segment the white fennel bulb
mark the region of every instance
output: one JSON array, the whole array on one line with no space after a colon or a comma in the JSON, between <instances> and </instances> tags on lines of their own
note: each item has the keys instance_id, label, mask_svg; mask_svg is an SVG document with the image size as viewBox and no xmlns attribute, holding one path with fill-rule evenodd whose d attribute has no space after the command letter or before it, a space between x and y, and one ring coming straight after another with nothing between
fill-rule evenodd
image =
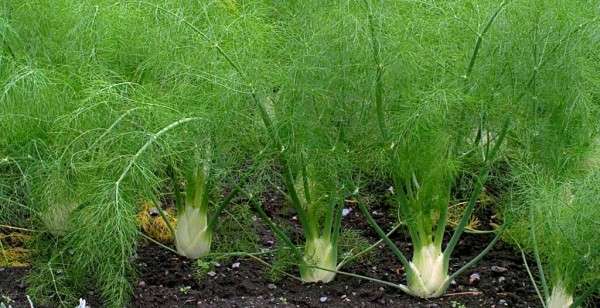
<instances>
[{"instance_id":1,"label":"white fennel bulb","mask_svg":"<svg viewBox=\"0 0 600 308\"><path fill-rule=\"evenodd\" d=\"M175 239L177 251L180 255L187 257L191 259L196 259L206 255L210 252L210 248L212 240L212 233L208 226L208 220L207 213L203 213L200 209L189 206L186 206L177 216L177 224L175 230Z\"/></svg>"},{"instance_id":2,"label":"white fennel bulb","mask_svg":"<svg viewBox=\"0 0 600 308\"><path fill-rule=\"evenodd\" d=\"M336 249L332 244L330 240L319 237L307 240L305 246L303 260L305 264L300 266L301 277L304 282L329 282L333 280L335 276L335 272L337 264L337 253Z\"/></svg>"},{"instance_id":3,"label":"white fennel bulb","mask_svg":"<svg viewBox=\"0 0 600 308\"><path fill-rule=\"evenodd\" d=\"M552 289L551 295L547 303L546 308L570 308L573 303L573 296L565 288L561 282L558 282Z\"/></svg>"},{"instance_id":4,"label":"white fennel bulb","mask_svg":"<svg viewBox=\"0 0 600 308\"><path fill-rule=\"evenodd\" d=\"M437 297L444 293L448 282L448 274L444 262L444 256L441 251L441 249L432 244L416 249L413 255L413 259L410 263L410 269L407 274L409 288L417 297L426 298Z\"/></svg>"}]
</instances>

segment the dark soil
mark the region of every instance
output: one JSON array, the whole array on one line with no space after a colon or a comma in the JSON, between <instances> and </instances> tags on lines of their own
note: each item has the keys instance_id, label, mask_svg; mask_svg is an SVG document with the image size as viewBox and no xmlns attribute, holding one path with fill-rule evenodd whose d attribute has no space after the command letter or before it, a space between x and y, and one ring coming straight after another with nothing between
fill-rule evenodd
<instances>
[{"instance_id":1,"label":"dark soil","mask_svg":"<svg viewBox=\"0 0 600 308\"><path fill-rule=\"evenodd\" d=\"M15 308L20 307L29 307L26 295L26 290L25 277L28 272L28 268L0 268L0 303L4 303Z\"/></svg>"},{"instance_id":2,"label":"dark soil","mask_svg":"<svg viewBox=\"0 0 600 308\"><path fill-rule=\"evenodd\" d=\"M198 280L194 276L195 269L192 262L155 245L149 244L139 249L137 263L140 276L134 288L133 307L321 307L484 307L540 307L539 301L531 284L519 254L510 245L500 242L483 260L452 283L445 297L429 300L420 300L402 293L397 289L339 274L333 282L326 284L303 284L291 278L274 281L269 280L269 268L252 258L234 258L215 267L210 274ZM381 245L369 259L347 266L342 270L392 282L405 283L402 266L385 246ZM488 235L464 234L451 260L451 273L482 251L492 238ZM373 242L379 238L367 225L357 209L351 204L346 204L351 211L344 219L344 227L362 230L364 236ZM282 197L272 193L263 196L266 211L273 217L294 221L293 213L281 206ZM385 209L371 209L375 218L382 227L389 229L393 224L393 215L384 215ZM275 239L264 226L258 225L264 246L272 246ZM406 253L410 253L410 241L400 234L391 237ZM480 277L469 282L471 275ZM292 231L299 231L296 223Z\"/></svg>"},{"instance_id":3,"label":"dark soil","mask_svg":"<svg viewBox=\"0 0 600 308\"><path fill-rule=\"evenodd\" d=\"M512 249L501 243L485 259L451 285L446 296L431 300L419 300L404 294L396 289L365 281L340 275L330 284L303 284L290 278L273 283L266 278L268 269L258 262L247 258L235 259L214 269L214 276L208 276L199 281L195 281L191 262L157 246L149 245L139 250L138 267L141 273L135 289L133 307L317 307L321 306L340 307L458 307L462 304L467 307L539 307L538 300L520 260ZM373 262L350 265L344 270L391 281L402 281L402 268L383 248ZM453 263L455 268L464 263L484 247L486 242L477 236L466 235ZM477 273L481 276L478 283L469 284L469 276L473 273ZM239 268L231 267L239 261Z\"/></svg>"}]
</instances>

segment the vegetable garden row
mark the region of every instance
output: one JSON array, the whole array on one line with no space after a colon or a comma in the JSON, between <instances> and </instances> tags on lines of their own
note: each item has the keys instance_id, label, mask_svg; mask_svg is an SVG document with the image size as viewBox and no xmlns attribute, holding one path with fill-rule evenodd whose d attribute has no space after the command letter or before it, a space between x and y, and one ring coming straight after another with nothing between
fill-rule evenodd
<instances>
[{"instance_id":1,"label":"vegetable garden row","mask_svg":"<svg viewBox=\"0 0 600 308\"><path fill-rule=\"evenodd\" d=\"M600 293L600 69L600 5L594 1L524 0L488 1L283 1L255 0L173 1L31 1L2 1L0 10L0 234L27 232L28 295L32 305L73 307L91 289L98 290L104 306L121 307L130 304L136 272L132 262L141 246L151 243L190 259L199 267L215 255L256 256L266 250L256 242L258 221L277 238L265 266L310 285L358 277L424 300L444 296L450 285L484 258L499 241L510 244L528 270L527 283L534 286L541 307L594 306ZM401 281L388 281L345 269L377 249L388 249L405 275ZM487 245L465 264L453 266L464 232L492 235ZM270 191L286 197L278 206L292 214L292 220L275 217L264 202ZM352 205L371 229L355 230L342 223ZM492 209L496 223L479 228L474 213L483 208ZM0 238L0 266L11 266L11 249L6 236ZM379 224L373 208L382 202L394 229ZM394 232L404 234L410 250L391 237ZM374 244L365 239L364 232L375 232L380 240ZM152 211L152 226L148 225L147 213Z\"/></svg>"}]
</instances>

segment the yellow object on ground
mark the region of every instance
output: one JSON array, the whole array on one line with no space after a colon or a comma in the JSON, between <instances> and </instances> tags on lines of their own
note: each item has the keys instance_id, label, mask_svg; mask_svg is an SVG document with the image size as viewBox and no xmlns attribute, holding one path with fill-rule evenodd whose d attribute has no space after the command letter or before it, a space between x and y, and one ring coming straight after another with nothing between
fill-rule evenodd
<instances>
[{"instance_id":1,"label":"yellow object on ground","mask_svg":"<svg viewBox=\"0 0 600 308\"><path fill-rule=\"evenodd\" d=\"M137 217L138 221L143 232L150 237L164 244L173 243L174 239L165 220L159 214L157 207L153 202L146 201L142 204L142 208ZM174 228L176 227L176 220L173 209L170 208L163 211L171 226Z\"/></svg>"},{"instance_id":2,"label":"yellow object on ground","mask_svg":"<svg viewBox=\"0 0 600 308\"><path fill-rule=\"evenodd\" d=\"M30 253L28 249L24 248L25 241L29 240L30 236L25 234L16 232L12 232L7 234L0 232L0 267L22 267L29 266L29 259Z\"/></svg>"}]
</instances>

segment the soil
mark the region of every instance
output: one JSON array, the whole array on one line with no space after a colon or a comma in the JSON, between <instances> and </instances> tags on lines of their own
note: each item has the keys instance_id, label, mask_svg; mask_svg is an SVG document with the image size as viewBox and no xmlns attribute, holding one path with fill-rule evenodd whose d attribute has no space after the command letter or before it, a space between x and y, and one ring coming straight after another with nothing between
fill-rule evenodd
<instances>
[{"instance_id":1,"label":"soil","mask_svg":"<svg viewBox=\"0 0 600 308\"><path fill-rule=\"evenodd\" d=\"M29 270L25 267L16 267L14 268L0 268L0 303L5 303L14 307L29 307L26 295L26 290L25 277Z\"/></svg>"},{"instance_id":2,"label":"soil","mask_svg":"<svg viewBox=\"0 0 600 308\"><path fill-rule=\"evenodd\" d=\"M288 277L275 283L267 279L268 268L258 262L247 258L234 259L215 268L211 276L207 276L201 280L194 279L193 270L191 262L155 245L147 245L139 251L138 262L140 277L135 287L133 307L319 307L323 306L334 307L484 307L539 307L538 300L520 260L512 249L501 243L480 263L461 277L451 286L445 297L429 300L419 300L404 294L396 289L378 284L340 275L332 282L327 284L303 284ZM402 268L384 248L375 260L365 263L350 265L346 271L392 281L403 281ZM477 236L466 235L454 259L453 269L463 264L485 246L486 242ZM478 283L469 283L469 276L474 273L479 273L480 279Z\"/></svg>"},{"instance_id":3,"label":"soil","mask_svg":"<svg viewBox=\"0 0 600 308\"><path fill-rule=\"evenodd\" d=\"M304 284L291 278L272 281L268 278L269 268L252 258L233 258L214 268L210 274L200 279L195 279L193 262L150 243L138 250L137 264L140 275L134 290L133 307L356 307L540 307L539 301L531 284L519 254L510 245L500 242L483 260L452 283L444 297L428 300L419 300L405 294L397 289L361 279L338 275L333 282L326 284ZM349 272L393 282L405 283L402 266L384 245L380 245L370 259L347 265L343 270ZM454 271L474 257L488 244L492 237L488 235L464 234L454 254L450 271ZM262 196L266 211L272 218L295 222L292 229L293 233L300 233L294 214L282 204L282 195L271 192ZM344 227L358 229L371 242L378 241L377 236L366 223L356 207L349 203L344 206L352 211L343 219ZM384 229L390 229L394 222L393 216L381 207L371 209L376 220ZM276 239L261 223L257 228L264 246L271 247ZM399 232L391 237L404 252L410 253L410 242ZM483 211L482 216L494 215L491 211ZM476 276L480 279L470 279Z\"/></svg>"},{"instance_id":4,"label":"soil","mask_svg":"<svg viewBox=\"0 0 600 308\"><path fill-rule=\"evenodd\" d=\"M518 252L509 245L499 242L487 256L452 283L444 297L424 301L407 295L397 289L372 282L339 274L329 284L305 284L287 277L274 281L270 280L268 267L254 259L246 257L233 257L215 267L199 280L195 275L196 267L192 262L148 241L138 248L136 263L138 278L133 285L132 307L345 307L541 307ZM398 283L405 283L403 268L387 247L380 245L370 257L360 262L348 264L344 271ZM13 307L29 307L25 296L26 288L24 278L28 270L24 268L0 269L0 294L11 298ZM451 272L456 270L484 249L491 239L491 235L473 234L464 234L451 259ZM377 236L366 223L359 210L349 202L345 207L351 211L343 220L344 227L358 229L371 242L378 240ZM270 193L263 196L266 212L277 220L295 221L293 213L281 205L283 199L278 193ZM374 217L383 229L391 229L395 217L381 205L379 208L371 208ZM276 247L276 239L266 227L257 220L257 230L265 247ZM404 252L410 255L410 241L400 232L390 236ZM270 256L261 256L266 262L270 262ZM299 231L296 221L292 231ZM298 275L293 268L291 274ZM485 216L493 214L486 211Z\"/></svg>"}]
</instances>

